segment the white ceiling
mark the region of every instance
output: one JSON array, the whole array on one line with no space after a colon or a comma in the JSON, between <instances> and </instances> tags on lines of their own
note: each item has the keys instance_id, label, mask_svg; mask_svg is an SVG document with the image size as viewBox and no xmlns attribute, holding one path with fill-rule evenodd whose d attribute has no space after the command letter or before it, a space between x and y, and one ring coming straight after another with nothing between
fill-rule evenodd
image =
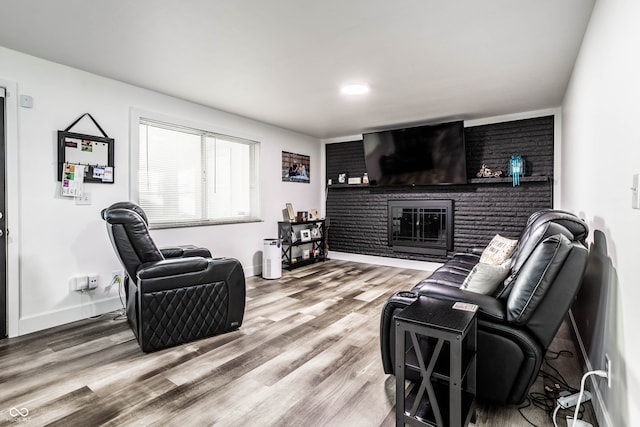
<instances>
[{"instance_id":1,"label":"white ceiling","mask_svg":"<svg viewBox=\"0 0 640 427\"><path fill-rule=\"evenodd\" d=\"M321 138L329 138L402 125L458 119L472 119L560 106L595 0L155 0L0 0L0 45L66 65ZM372 91L364 97L345 97L338 92L341 84L354 81L368 82Z\"/></svg>"}]
</instances>

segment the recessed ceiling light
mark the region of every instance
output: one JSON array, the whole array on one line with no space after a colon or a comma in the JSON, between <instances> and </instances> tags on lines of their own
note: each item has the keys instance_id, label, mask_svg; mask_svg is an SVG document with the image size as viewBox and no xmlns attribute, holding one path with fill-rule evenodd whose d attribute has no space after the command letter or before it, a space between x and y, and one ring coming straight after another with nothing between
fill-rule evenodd
<instances>
[{"instance_id":1,"label":"recessed ceiling light","mask_svg":"<svg viewBox=\"0 0 640 427\"><path fill-rule=\"evenodd\" d=\"M341 93L345 95L360 95L368 93L370 89L368 84L361 83L357 83L353 84L348 84L341 87Z\"/></svg>"}]
</instances>

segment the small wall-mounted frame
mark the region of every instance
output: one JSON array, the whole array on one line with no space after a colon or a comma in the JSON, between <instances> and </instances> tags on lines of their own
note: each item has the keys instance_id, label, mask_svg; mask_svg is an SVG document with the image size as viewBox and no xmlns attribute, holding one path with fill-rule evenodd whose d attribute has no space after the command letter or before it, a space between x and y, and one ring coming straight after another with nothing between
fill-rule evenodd
<instances>
[{"instance_id":1,"label":"small wall-mounted frame","mask_svg":"<svg viewBox=\"0 0 640 427\"><path fill-rule=\"evenodd\" d=\"M64 131L58 131L58 181L62 181L63 167L64 164L72 164L85 165L85 173L84 182L101 183L114 183L114 139L110 138Z\"/></svg>"},{"instance_id":2,"label":"small wall-mounted frame","mask_svg":"<svg viewBox=\"0 0 640 427\"><path fill-rule=\"evenodd\" d=\"M310 157L311 156L282 151L282 181L289 182L293 182L310 183Z\"/></svg>"}]
</instances>

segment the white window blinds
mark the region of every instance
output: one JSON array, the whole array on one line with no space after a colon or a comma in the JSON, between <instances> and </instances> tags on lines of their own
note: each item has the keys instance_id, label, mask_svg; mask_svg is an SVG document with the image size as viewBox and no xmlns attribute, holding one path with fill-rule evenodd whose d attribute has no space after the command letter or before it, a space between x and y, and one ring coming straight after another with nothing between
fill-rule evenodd
<instances>
[{"instance_id":1,"label":"white window blinds","mask_svg":"<svg viewBox=\"0 0 640 427\"><path fill-rule=\"evenodd\" d=\"M169 227L252 221L259 219L258 158L258 142L144 119L140 121L139 150L139 203L147 214L151 227Z\"/></svg>"}]
</instances>

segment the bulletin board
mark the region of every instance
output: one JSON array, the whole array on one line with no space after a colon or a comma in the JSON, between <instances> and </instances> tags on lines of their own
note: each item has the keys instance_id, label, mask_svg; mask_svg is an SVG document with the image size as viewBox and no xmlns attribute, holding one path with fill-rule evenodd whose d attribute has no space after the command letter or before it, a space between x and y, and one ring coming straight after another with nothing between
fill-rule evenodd
<instances>
[{"instance_id":1,"label":"bulletin board","mask_svg":"<svg viewBox=\"0 0 640 427\"><path fill-rule=\"evenodd\" d=\"M63 131L58 131L58 181L62 181L64 164L84 165L84 182L103 183L114 183L114 139L108 137L92 116L86 112L67 128ZM76 133L68 131L85 115L89 116L103 135L99 136Z\"/></svg>"}]
</instances>

